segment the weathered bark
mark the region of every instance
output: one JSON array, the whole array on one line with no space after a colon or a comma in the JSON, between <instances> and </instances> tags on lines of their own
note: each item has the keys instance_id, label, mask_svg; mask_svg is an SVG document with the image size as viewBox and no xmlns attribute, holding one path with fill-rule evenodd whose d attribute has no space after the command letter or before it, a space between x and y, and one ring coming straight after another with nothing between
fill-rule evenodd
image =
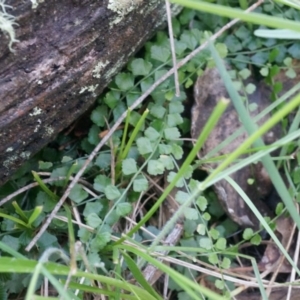
<instances>
[{"instance_id":1,"label":"weathered bark","mask_svg":"<svg viewBox=\"0 0 300 300\"><path fill-rule=\"evenodd\" d=\"M65 128L89 108L114 75L155 31L165 20L165 0L116 0L114 4L112 0L46 0L33 10L31 1L7 0L6 3L14 8L5 10L14 15L19 26L15 27L18 43L13 44L14 54L8 50L8 38L0 31L0 93L1 97L0 108L0 185L4 183L9 177L22 163L39 150L56 136L58 132ZM124 8L119 7L117 11L113 11L114 5L119 5L123 2Z\"/></svg>"}]
</instances>

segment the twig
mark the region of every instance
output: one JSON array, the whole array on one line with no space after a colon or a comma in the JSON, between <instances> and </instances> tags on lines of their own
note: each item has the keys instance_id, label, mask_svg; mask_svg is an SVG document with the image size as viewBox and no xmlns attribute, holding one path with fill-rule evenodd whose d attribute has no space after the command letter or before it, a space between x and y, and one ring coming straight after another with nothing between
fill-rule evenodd
<instances>
[{"instance_id":1,"label":"twig","mask_svg":"<svg viewBox=\"0 0 300 300\"><path fill-rule=\"evenodd\" d=\"M24 192L37 186L39 186L39 183L35 182L32 183L19 189L15 192L2 199L0 202L0 207L11 200L18 195ZM61 180L64 180L68 177L64 176L61 176L52 178L44 179L43 181L44 183L48 183ZM78 181L83 184L83 185L88 186L92 189L93 189L93 186L89 183L83 179L79 179ZM40 172L37 173L40 175L50 175L50 173ZM69 176L69 180L73 180L75 178L71 176L70 178Z\"/></svg>"},{"instance_id":2,"label":"twig","mask_svg":"<svg viewBox=\"0 0 300 300\"><path fill-rule=\"evenodd\" d=\"M174 73L175 89L177 98L178 97L180 96L180 90L178 76L178 72L177 65L175 48L174 41L172 23L172 18L171 13L170 4L169 0L167 0L165 1L166 5L167 18L169 35L171 52L172 54L173 67L175 67Z\"/></svg>"},{"instance_id":3,"label":"twig","mask_svg":"<svg viewBox=\"0 0 300 300\"><path fill-rule=\"evenodd\" d=\"M52 220L59 210L67 198L71 190L75 185L84 172L87 167L97 154L99 151L106 143L119 126L127 116L127 111L125 111L119 118L107 134L99 143L92 152L84 164L78 172L53 210L37 234L28 245L25 249L26 251L30 251L31 249L36 243L49 226ZM170 77L174 73L176 69L180 68L200 52L205 49L209 42L214 40L220 36L228 29L237 23L240 19L234 19L227 24L211 37L199 47L193 51L165 74L158 80L140 97L128 108L131 110L133 110L138 106L163 82ZM264 0L260 0L245 11L249 12L253 10L261 4Z\"/></svg>"},{"instance_id":4,"label":"twig","mask_svg":"<svg viewBox=\"0 0 300 300\"><path fill-rule=\"evenodd\" d=\"M162 274L163 270L159 269L156 267L150 264L148 264L143 271L143 275L150 285L153 285L159 278ZM182 235L183 231L183 225L179 224L176 224L172 231L169 233L165 241L163 241L163 244L169 246L175 246L178 242ZM159 252L161 256L166 256L171 251L165 250L167 251L163 251ZM163 259L159 257L158 261L163 261Z\"/></svg>"}]
</instances>

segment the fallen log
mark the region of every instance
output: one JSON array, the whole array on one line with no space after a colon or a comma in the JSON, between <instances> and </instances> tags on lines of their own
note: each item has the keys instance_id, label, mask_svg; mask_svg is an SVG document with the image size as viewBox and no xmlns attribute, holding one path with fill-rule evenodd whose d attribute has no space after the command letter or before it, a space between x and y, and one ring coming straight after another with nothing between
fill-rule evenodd
<instances>
[{"instance_id":1,"label":"fallen log","mask_svg":"<svg viewBox=\"0 0 300 300\"><path fill-rule=\"evenodd\" d=\"M150 38L166 19L165 6L165 0L102 0L31 0L21 1L9 0L5 1L0 0L0 22L5 19L8 25L0 31L0 93L1 97L0 108L0 185L6 182L13 173L20 165L53 139L62 130L68 126L91 106L96 98L107 85L111 79L143 44L146 40ZM172 6L173 12L181 10L178 6ZM10 31L13 27L15 32Z\"/></svg>"}]
</instances>

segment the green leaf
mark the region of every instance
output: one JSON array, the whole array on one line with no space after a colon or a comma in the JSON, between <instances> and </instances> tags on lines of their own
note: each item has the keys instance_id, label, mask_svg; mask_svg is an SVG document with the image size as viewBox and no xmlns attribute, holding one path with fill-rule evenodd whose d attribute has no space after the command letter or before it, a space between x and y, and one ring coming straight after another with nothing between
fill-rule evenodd
<instances>
[{"instance_id":1,"label":"green leaf","mask_svg":"<svg viewBox=\"0 0 300 300\"><path fill-rule=\"evenodd\" d=\"M117 74L115 78L115 82L118 87L123 91L127 91L134 87L134 78L132 74L122 72L118 74Z\"/></svg>"},{"instance_id":2,"label":"green leaf","mask_svg":"<svg viewBox=\"0 0 300 300\"><path fill-rule=\"evenodd\" d=\"M252 238L253 234L253 230L250 228L246 228L243 233L243 239L248 240L250 240Z\"/></svg>"},{"instance_id":3,"label":"green leaf","mask_svg":"<svg viewBox=\"0 0 300 300\"><path fill-rule=\"evenodd\" d=\"M137 112L135 111L131 111L133 112L130 112L129 124L130 124L135 127L138 123L140 120L142 116ZM143 129L144 123L141 128L142 131Z\"/></svg>"},{"instance_id":4,"label":"green leaf","mask_svg":"<svg viewBox=\"0 0 300 300\"><path fill-rule=\"evenodd\" d=\"M214 265L218 264L219 260L218 255L215 253L211 253L208 255L208 259L210 263Z\"/></svg>"},{"instance_id":5,"label":"green leaf","mask_svg":"<svg viewBox=\"0 0 300 300\"><path fill-rule=\"evenodd\" d=\"M246 93L250 95L254 93L256 89L256 86L252 83L250 83L246 85L245 89Z\"/></svg>"},{"instance_id":6,"label":"green leaf","mask_svg":"<svg viewBox=\"0 0 300 300\"><path fill-rule=\"evenodd\" d=\"M182 147L176 144L172 144L172 153L174 156L176 160L180 160L182 157L184 152L183 151Z\"/></svg>"},{"instance_id":7,"label":"green leaf","mask_svg":"<svg viewBox=\"0 0 300 300\"><path fill-rule=\"evenodd\" d=\"M164 135L167 140L172 140L181 138L180 137L180 133L177 127L174 127L170 128L166 128L164 131Z\"/></svg>"},{"instance_id":8,"label":"green leaf","mask_svg":"<svg viewBox=\"0 0 300 300\"><path fill-rule=\"evenodd\" d=\"M290 67L292 67L292 58L290 57L286 57L283 62L285 66Z\"/></svg>"},{"instance_id":9,"label":"green leaf","mask_svg":"<svg viewBox=\"0 0 300 300\"><path fill-rule=\"evenodd\" d=\"M149 74L152 68L152 64L150 62L146 61L145 60L141 58L137 58L137 59L132 60L129 66L131 71L132 71L133 75L137 76L141 75L142 76L150 75Z\"/></svg>"},{"instance_id":10,"label":"green leaf","mask_svg":"<svg viewBox=\"0 0 300 300\"><path fill-rule=\"evenodd\" d=\"M127 215L131 212L132 208L131 204L129 203L121 203L117 205L116 210L117 215L122 217Z\"/></svg>"},{"instance_id":11,"label":"green leaf","mask_svg":"<svg viewBox=\"0 0 300 300\"><path fill-rule=\"evenodd\" d=\"M127 107L124 102L125 101L120 101L117 105L113 110L114 121L116 122L125 111L127 111Z\"/></svg>"},{"instance_id":12,"label":"green leaf","mask_svg":"<svg viewBox=\"0 0 300 300\"><path fill-rule=\"evenodd\" d=\"M117 214L115 209L113 210L111 210L109 214L106 216L105 220L107 225L112 226L118 222L120 218L121 217Z\"/></svg>"},{"instance_id":13,"label":"green leaf","mask_svg":"<svg viewBox=\"0 0 300 300\"><path fill-rule=\"evenodd\" d=\"M249 185L253 185L255 181L253 178L248 178L247 181L248 186Z\"/></svg>"},{"instance_id":14,"label":"green leaf","mask_svg":"<svg viewBox=\"0 0 300 300\"><path fill-rule=\"evenodd\" d=\"M241 40L248 38L252 33L250 33L249 29L245 26L242 25L241 27L240 25L234 33L234 35L240 39Z\"/></svg>"},{"instance_id":15,"label":"green leaf","mask_svg":"<svg viewBox=\"0 0 300 300\"><path fill-rule=\"evenodd\" d=\"M271 63L275 61L277 57L280 53L279 49L278 48L274 48L269 54L269 62L271 62Z\"/></svg>"},{"instance_id":16,"label":"green leaf","mask_svg":"<svg viewBox=\"0 0 300 300\"><path fill-rule=\"evenodd\" d=\"M48 194L43 191L39 191L36 198L36 204L43 206L43 211L47 213L48 212L52 211L56 204L56 203L52 198L52 197L48 195Z\"/></svg>"},{"instance_id":17,"label":"green leaf","mask_svg":"<svg viewBox=\"0 0 300 300\"><path fill-rule=\"evenodd\" d=\"M256 54L255 54L251 57L251 61L255 64L260 65L266 64L266 63L268 60L268 53L266 52L256 52Z\"/></svg>"},{"instance_id":18,"label":"green leaf","mask_svg":"<svg viewBox=\"0 0 300 300\"><path fill-rule=\"evenodd\" d=\"M62 163L67 163L72 161L74 159L72 157L68 156L63 156L61 160Z\"/></svg>"},{"instance_id":19,"label":"green leaf","mask_svg":"<svg viewBox=\"0 0 300 300\"><path fill-rule=\"evenodd\" d=\"M159 153L163 155L163 154L167 155L172 153L172 147L173 146L164 144L160 144L158 145Z\"/></svg>"},{"instance_id":20,"label":"green leaf","mask_svg":"<svg viewBox=\"0 0 300 300\"><path fill-rule=\"evenodd\" d=\"M190 179L193 173L193 167L190 165L186 167L184 171L183 176L185 179Z\"/></svg>"},{"instance_id":21,"label":"green leaf","mask_svg":"<svg viewBox=\"0 0 300 300\"><path fill-rule=\"evenodd\" d=\"M197 229L196 227L196 231L200 234L198 235L205 235L206 233L206 225L204 224L198 224Z\"/></svg>"},{"instance_id":22,"label":"green leaf","mask_svg":"<svg viewBox=\"0 0 300 300\"><path fill-rule=\"evenodd\" d=\"M105 169L109 167L110 167L111 163L111 154L108 152L100 152L96 159L95 164L97 166L101 169Z\"/></svg>"},{"instance_id":23,"label":"green leaf","mask_svg":"<svg viewBox=\"0 0 300 300\"><path fill-rule=\"evenodd\" d=\"M133 190L136 192L140 192L147 191L148 187L148 183L147 179L143 176L142 175L138 177L133 181Z\"/></svg>"},{"instance_id":24,"label":"green leaf","mask_svg":"<svg viewBox=\"0 0 300 300\"><path fill-rule=\"evenodd\" d=\"M219 237L219 231L214 228L210 229L209 233L211 238L215 240Z\"/></svg>"},{"instance_id":25,"label":"green leaf","mask_svg":"<svg viewBox=\"0 0 300 300\"><path fill-rule=\"evenodd\" d=\"M41 170L45 170L50 169L53 165L53 163L52 162L48 162L41 161L37 162L39 163L39 169Z\"/></svg>"},{"instance_id":26,"label":"green leaf","mask_svg":"<svg viewBox=\"0 0 300 300\"><path fill-rule=\"evenodd\" d=\"M144 133L147 138L151 141L157 141L157 140L160 136L159 132L157 131L152 127L148 127L145 131Z\"/></svg>"},{"instance_id":27,"label":"green leaf","mask_svg":"<svg viewBox=\"0 0 300 300\"><path fill-rule=\"evenodd\" d=\"M294 69L290 68L285 73L285 74L287 77L292 79L296 77L297 75Z\"/></svg>"},{"instance_id":28,"label":"green leaf","mask_svg":"<svg viewBox=\"0 0 300 300\"><path fill-rule=\"evenodd\" d=\"M98 200L97 202L88 202L85 206L84 210L83 211L83 216L87 217L89 215L92 213L94 213L98 214L102 211L103 207L103 204L99 202L102 200Z\"/></svg>"},{"instance_id":29,"label":"green leaf","mask_svg":"<svg viewBox=\"0 0 300 300\"><path fill-rule=\"evenodd\" d=\"M151 58L159 61L164 63L168 61L171 55L171 53L169 49L165 47L161 46L154 45L153 47L152 45L150 52L151 50Z\"/></svg>"},{"instance_id":30,"label":"green leaf","mask_svg":"<svg viewBox=\"0 0 300 300\"><path fill-rule=\"evenodd\" d=\"M171 183L177 174L177 173L172 171L168 174L167 179L167 180L170 184ZM179 188L182 188L184 185L184 179L182 178L180 178L177 182L175 186Z\"/></svg>"},{"instance_id":31,"label":"green leaf","mask_svg":"<svg viewBox=\"0 0 300 300\"><path fill-rule=\"evenodd\" d=\"M202 216L204 220L209 221L211 219L211 215L209 213L205 212Z\"/></svg>"},{"instance_id":32,"label":"green leaf","mask_svg":"<svg viewBox=\"0 0 300 300\"><path fill-rule=\"evenodd\" d=\"M89 214L86 219L87 223L87 225L91 226L93 228L97 228L102 222L101 218L99 218L99 217L96 213L92 212L94 213Z\"/></svg>"},{"instance_id":33,"label":"green leaf","mask_svg":"<svg viewBox=\"0 0 300 300\"><path fill-rule=\"evenodd\" d=\"M226 244L227 242L225 238L222 237L218 239L215 245L216 248L220 250L225 250L226 248Z\"/></svg>"},{"instance_id":34,"label":"green leaf","mask_svg":"<svg viewBox=\"0 0 300 300\"><path fill-rule=\"evenodd\" d=\"M104 232L97 234L93 240L92 240L90 245L91 249L91 251L96 252L100 251L102 249L107 245L111 238L111 234L108 232Z\"/></svg>"},{"instance_id":35,"label":"green leaf","mask_svg":"<svg viewBox=\"0 0 300 300\"><path fill-rule=\"evenodd\" d=\"M126 175L135 174L137 171L137 165L135 160L131 158L129 158L122 161L122 171L124 175Z\"/></svg>"},{"instance_id":36,"label":"green leaf","mask_svg":"<svg viewBox=\"0 0 300 300\"><path fill-rule=\"evenodd\" d=\"M140 87L143 94L146 91L153 85L154 81L152 77L150 77L143 79L144 80L140 83Z\"/></svg>"},{"instance_id":37,"label":"green leaf","mask_svg":"<svg viewBox=\"0 0 300 300\"><path fill-rule=\"evenodd\" d=\"M257 246L258 245L260 245L262 239L260 235L258 234L256 234L251 238L250 243Z\"/></svg>"},{"instance_id":38,"label":"green leaf","mask_svg":"<svg viewBox=\"0 0 300 300\"><path fill-rule=\"evenodd\" d=\"M242 46L240 42L236 37L232 35L228 35L225 40L225 44L226 44L229 51L229 52L233 53L236 52L241 51L243 47Z\"/></svg>"},{"instance_id":39,"label":"green leaf","mask_svg":"<svg viewBox=\"0 0 300 300\"><path fill-rule=\"evenodd\" d=\"M260 74L265 77L268 76L269 72L269 68L268 67L264 67L260 69Z\"/></svg>"},{"instance_id":40,"label":"green leaf","mask_svg":"<svg viewBox=\"0 0 300 300\"><path fill-rule=\"evenodd\" d=\"M241 91L242 86L242 82L240 81L234 81L232 82L234 87L237 91Z\"/></svg>"},{"instance_id":41,"label":"green leaf","mask_svg":"<svg viewBox=\"0 0 300 300\"><path fill-rule=\"evenodd\" d=\"M101 175L97 175L99 176L96 176L94 180L94 184L93 186L95 190L102 192L104 192L106 186L108 186L111 182L111 181L107 176Z\"/></svg>"},{"instance_id":42,"label":"green leaf","mask_svg":"<svg viewBox=\"0 0 300 300\"><path fill-rule=\"evenodd\" d=\"M150 175L154 175L154 176L163 174L165 169L163 163L158 160L149 160L147 167L147 171L149 174Z\"/></svg>"},{"instance_id":43,"label":"green leaf","mask_svg":"<svg viewBox=\"0 0 300 300\"><path fill-rule=\"evenodd\" d=\"M225 287L224 281L218 279L215 281L215 285L218 289L223 290Z\"/></svg>"},{"instance_id":44,"label":"green leaf","mask_svg":"<svg viewBox=\"0 0 300 300\"><path fill-rule=\"evenodd\" d=\"M216 45L215 46L217 51L221 58L225 58L227 56L228 52L228 50L226 44L222 43L216 43Z\"/></svg>"},{"instance_id":45,"label":"green leaf","mask_svg":"<svg viewBox=\"0 0 300 300\"><path fill-rule=\"evenodd\" d=\"M199 242L199 246L204 249L209 250L211 250L213 246L211 239L207 237L201 237Z\"/></svg>"},{"instance_id":46,"label":"green leaf","mask_svg":"<svg viewBox=\"0 0 300 300\"><path fill-rule=\"evenodd\" d=\"M8 246L17 251L20 247L19 239L7 234L5 235L4 236L1 241L7 246Z\"/></svg>"},{"instance_id":47,"label":"green leaf","mask_svg":"<svg viewBox=\"0 0 300 300\"><path fill-rule=\"evenodd\" d=\"M101 267L101 259L98 253L94 252L89 252L87 256L87 260L88 260L90 266L97 267Z\"/></svg>"},{"instance_id":48,"label":"green leaf","mask_svg":"<svg viewBox=\"0 0 300 300\"><path fill-rule=\"evenodd\" d=\"M182 204L186 202L189 198L189 194L185 192L179 190L176 194L175 196L175 200L180 204Z\"/></svg>"},{"instance_id":49,"label":"green leaf","mask_svg":"<svg viewBox=\"0 0 300 300\"><path fill-rule=\"evenodd\" d=\"M104 97L103 102L111 109L115 108L118 103L119 103L120 99L120 95L121 95L119 91L115 91L111 90L112 91L107 92ZM101 104L102 102L102 98L100 102Z\"/></svg>"},{"instance_id":50,"label":"green leaf","mask_svg":"<svg viewBox=\"0 0 300 300\"><path fill-rule=\"evenodd\" d=\"M150 109L150 114L159 119L162 119L164 116L166 112L166 109L160 105L153 105Z\"/></svg>"},{"instance_id":51,"label":"green leaf","mask_svg":"<svg viewBox=\"0 0 300 300\"><path fill-rule=\"evenodd\" d=\"M171 101L173 98L175 94L175 91L171 90L172 91L167 91L165 94L165 99L169 101Z\"/></svg>"},{"instance_id":52,"label":"green leaf","mask_svg":"<svg viewBox=\"0 0 300 300\"><path fill-rule=\"evenodd\" d=\"M172 114L180 114L184 111L184 107L182 103L183 102L177 101L171 101L169 105L169 113Z\"/></svg>"},{"instance_id":53,"label":"green leaf","mask_svg":"<svg viewBox=\"0 0 300 300\"><path fill-rule=\"evenodd\" d=\"M98 126L94 125L90 128L88 135L88 139L89 143L93 145L97 145L99 143L100 139L99 135L100 131L100 128Z\"/></svg>"},{"instance_id":54,"label":"green leaf","mask_svg":"<svg viewBox=\"0 0 300 300\"><path fill-rule=\"evenodd\" d=\"M203 196L201 196L197 198L196 203L197 205L201 211L205 211L207 208L208 203L206 198Z\"/></svg>"},{"instance_id":55,"label":"green leaf","mask_svg":"<svg viewBox=\"0 0 300 300\"><path fill-rule=\"evenodd\" d=\"M251 39L249 42L249 38L248 40L242 41L243 45L247 45L248 49L253 52L255 52L255 50L259 51L262 47L262 41L259 39Z\"/></svg>"},{"instance_id":56,"label":"green leaf","mask_svg":"<svg viewBox=\"0 0 300 300\"><path fill-rule=\"evenodd\" d=\"M229 269L231 265L231 261L228 257L224 257L222 262L221 264L221 268L225 269Z\"/></svg>"},{"instance_id":57,"label":"green leaf","mask_svg":"<svg viewBox=\"0 0 300 300\"><path fill-rule=\"evenodd\" d=\"M167 117L167 125L170 127L174 127L180 124L182 124L183 120L183 119L180 114L176 113L177 114L168 114Z\"/></svg>"},{"instance_id":58,"label":"green leaf","mask_svg":"<svg viewBox=\"0 0 300 300\"><path fill-rule=\"evenodd\" d=\"M158 97L155 98L154 96L155 92L160 94L164 94L162 90L169 88L170 82L170 78L162 82L159 86L159 90L154 91L151 95L152 95L155 101L159 100L157 99ZM164 69L160 69L155 71L154 76L155 81L157 81L161 79L167 72L169 70ZM159 95L159 99L161 100L162 99Z\"/></svg>"},{"instance_id":59,"label":"green leaf","mask_svg":"<svg viewBox=\"0 0 300 300\"><path fill-rule=\"evenodd\" d=\"M139 89L135 88L136 89L133 89L129 92L126 94L126 103L129 108L135 101L136 100L139 98L140 94L141 93Z\"/></svg>"},{"instance_id":60,"label":"green leaf","mask_svg":"<svg viewBox=\"0 0 300 300\"><path fill-rule=\"evenodd\" d=\"M109 185L105 187L104 191L107 198L107 199L111 200L115 200L119 198L121 195L121 194L117 187L112 185Z\"/></svg>"},{"instance_id":61,"label":"green leaf","mask_svg":"<svg viewBox=\"0 0 300 300\"><path fill-rule=\"evenodd\" d=\"M108 116L108 110L106 105L100 105L102 106L97 106L92 112L90 117L93 122L94 123L98 126L101 127L105 126L105 117L107 120Z\"/></svg>"},{"instance_id":62,"label":"green leaf","mask_svg":"<svg viewBox=\"0 0 300 300\"><path fill-rule=\"evenodd\" d=\"M186 82L185 83L185 87L186 89L190 88L193 84L194 83L191 78L187 78Z\"/></svg>"},{"instance_id":63,"label":"green leaf","mask_svg":"<svg viewBox=\"0 0 300 300\"><path fill-rule=\"evenodd\" d=\"M89 241L92 234L92 233L85 228L82 227L78 230L78 234L77 234L81 242L86 243Z\"/></svg>"},{"instance_id":64,"label":"green leaf","mask_svg":"<svg viewBox=\"0 0 300 300\"><path fill-rule=\"evenodd\" d=\"M145 137L140 137L142 138L138 138L137 141L136 141L139 153L142 155L146 154L154 152L153 151L153 149L151 143L149 139Z\"/></svg>"},{"instance_id":65,"label":"green leaf","mask_svg":"<svg viewBox=\"0 0 300 300\"><path fill-rule=\"evenodd\" d=\"M179 20L177 18L173 17L172 20L172 28L174 36L175 37L179 35L181 31L181 28Z\"/></svg>"},{"instance_id":66,"label":"green leaf","mask_svg":"<svg viewBox=\"0 0 300 300\"><path fill-rule=\"evenodd\" d=\"M39 240L38 239L37 246L41 248L39 250L43 252L44 251L49 248L54 246L57 242L57 240L56 236L53 235L46 231L47 232L44 232Z\"/></svg>"},{"instance_id":67,"label":"green leaf","mask_svg":"<svg viewBox=\"0 0 300 300\"><path fill-rule=\"evenodd\" d=\"M79 203L84 200L88 197L88 193L83 189L82 185L78 184L76 184L71 190L70 195L69 193L69 198L76 203Z\"/></svg>"},{"instance_id":68,"label":"green leaf","mask_svg":"<svg viewBox=\"0 0 300 300\"><path fill-rule=\"evenodd\" d=\"M174 41L175 47L175 53L179 56L181 56L187 48L187 46L184 42L176 40Z\"/></svg>"},{"instance_id":69,"label":"green leaf","mask_svg":"<svg viewBox=\"0 0 300 300\"><path fill-rule=\"evenodd\" d=\"M160 155L159 160L159 161L163 163L164 167L168 170L172 170L174 168L174 164L172 158L170 156L166 155Z\"/></svg>"},{"instance_id":70,"label":"green leaf","mask_svg":"<svg viewBox=\"0 0 300 300\"><path fill-rule=\"evenodd\" d=\"M249 78L251 74L251 71L247 68L245 68L239 71L239 75L241 76L243 80L245 80Z\"/></svg>"},{"instance_id":71,"label":"green leaf","mask_svg":"<svg viewBox=\"0 0 300 300\"><path fill-rule=\"evenodd\" d=\"M191 220L197 220L199 216L198 211L196 209L188 207L187 206L184 210L184 215L186 219Z\"/></svg>"},{"instance_id":72,"label":"green leaf","mask_svg":"<svg viewBox=\"0 0 300 300\"><path fill-rule=\"evenodd\" d=\"M281 202L277 204L275 211L276 216L278 216L283 212L284 206L282 202Z\"/></svg>"},{"instance_id":73,"label":"green leaf","mask_svg":"<svg viewBox=\"0 0 300 300\"><path fill-rule=\"evenodd\" d=\"M198 42L197 40L191 31L186 31L180 36L180 40L186 45L188 49L193 50L194 50L200 40Z\"/></svg>"}]
</instances>

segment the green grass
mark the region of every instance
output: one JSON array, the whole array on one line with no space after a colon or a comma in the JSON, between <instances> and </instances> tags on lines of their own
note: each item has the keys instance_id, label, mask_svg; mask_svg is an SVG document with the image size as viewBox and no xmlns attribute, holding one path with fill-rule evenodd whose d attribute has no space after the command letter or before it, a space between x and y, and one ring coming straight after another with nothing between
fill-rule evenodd
<instances>
[{"instance_id":1,"label":"green grass","mask_svg":"<svg viewBox=\"0 0 300 300\"><path fill-rule=\"evenodd\" d=\"M106 93L100 96L90 118L92 123L88 135L75 140L72 135L61 135L22 167L7 184L0 188L1 201L14 192L13 202L4 203L0 209L1 224L0 235L0 299L13 299L17 295L27 299L84 299L84 294L103 295L110 299L164 299L162 284L175 299L230 299L251 282L234 269L242 263L252 269L252 283L260 292L263 299L268 299L266 288L268 280L262 277L259 268L260 256L255 253L263 254L261 245L268 239L263 232L267 232L281 254L288 260L298 277L300 272L284 241L276 236L274 228L279 215L289 214L300 229L300 221L294 202L298 197L300 171L298 165L299 113L288 126L287 116L300 105L300 96L292 97L299 89L298 84L280 98L275 96L269 107L255 118L251 118L235 87L241 76L252 70L250 64L276 88L276 70L285 70L288 76L298 71L291 62L299 54L299 45L293 41L276 41L255 36L253 32L258 28L257 24L298 31L300 27L294 20L300 13L294 8L285 7L279 3L267 2L255 13L243 13L230 2L223 1L223 6L200 1L172 1L194 9L185 9L173 21L177 61L181 60L209 38L213 32L227 24L229 18L238 17L247 22L227 31L216 41L212 41L207 48L179 69L180 97L175 96L174 78L168 78L135 110L128 110L132 103L172 67L167 30L159 32L128 64L111 82ZM194 146L183 138L190 132L190 120L183 115L187 93L206 66L213 64L217 66L236 109L244 126L222 142L199 163L194 160L229 103L221 101L211 115ZM259 160L263 163L284 204L277 207L275 220L264 219L259 210L230 176L234 172ZM248 228L242 232L223 212L215 195L209 188L224 178L232 185L259 219L264 230L256 232ZM48 228L29 253L24 249L39 230L74 177L86 162L88 156L99 143L101 134L114 125L122 114L127 116L122 127L115 131L105 146L101 148L81 179L72 190L66 202ZM265 146L260 138L277 122L281 122L285 135L272 145ZM249 138L230 154L220 157L218 151L244 131L248 132ZM222 161L207 177L199 177L195 169L208 161ZM152 283L146 279L151 264L158 273L168 275L169 281ZM225 56L235 69L236 78L225 69L223 61ZM255 122L270 112L273 116L256 130ZM41 294L41 286L48 286L41 279L48 279L52 295ZM289 188L283 182L281 169L286 171ZM276 159L270 153L279 147L282 151ZM239 1L240 8L248 8L246 1ZM208 14L217 12L219 16ZM241 157L245 152L250 155Z\"/></svg>"}]
</instances>

